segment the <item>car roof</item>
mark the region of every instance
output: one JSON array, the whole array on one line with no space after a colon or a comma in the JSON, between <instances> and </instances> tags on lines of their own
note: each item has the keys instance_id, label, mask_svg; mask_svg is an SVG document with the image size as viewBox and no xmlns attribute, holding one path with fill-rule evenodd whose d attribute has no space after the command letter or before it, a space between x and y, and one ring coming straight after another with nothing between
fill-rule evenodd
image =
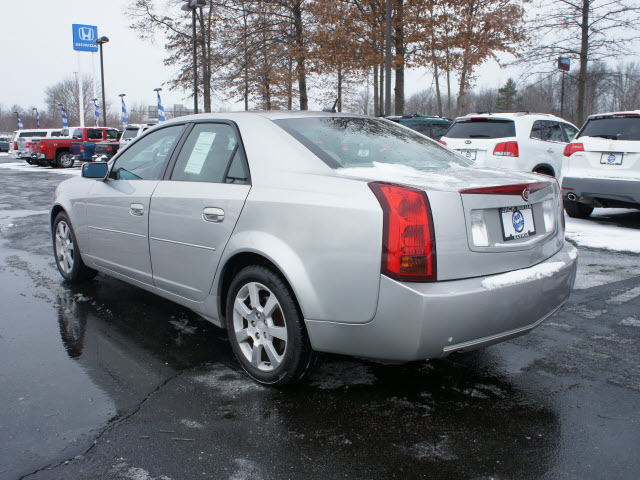
<instances>
[{"instance_id":1,"label":"car roof","mask_svg":"<svg viewBox=\"0 0 640 480\"><path fill-rule=\"evenodd\" d=\"M566 123L571 123L563 119L554 115L545 113L533 113L524 111L522 112L504 112L490 113L484 112L474 113L470 113L465 116L456 118L456 121L468 119L473 117L477 117L514 120L520 118L524 118L532 120L543 119L560 121Z\"/></svg>"},{"instance_id":2,"label":"car roof","mask_svg":"<svg viewBox=\"0 0 640 480\"><path fill-rule=\"evenodd\" d=\"M625 111L609 112L590 115L588 118L590 119L595 118L607 117L616 116L636 116L636 115L640 116L640 110L629 110Z\"/></svg>"}]
</instances>

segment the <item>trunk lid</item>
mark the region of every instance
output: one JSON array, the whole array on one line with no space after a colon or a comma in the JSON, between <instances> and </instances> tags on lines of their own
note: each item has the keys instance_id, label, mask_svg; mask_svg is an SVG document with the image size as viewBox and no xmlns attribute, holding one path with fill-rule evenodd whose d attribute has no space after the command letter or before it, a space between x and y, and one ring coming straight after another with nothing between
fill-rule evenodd
<instances>
[{"instance_id":1,"label":"trunk lid","mask_svg":"<svg viewBox=\"0 0 640 480\"><path fill-rule=\"evenodd\" d=\"M580 171L579 175L584 177L611 178L630 180L640 180L640 140L617 140L582 136L573 143L582 143L584 150L573 153L566 161L570 163L573 172Z\"/></svg>"},{"instance_id":2,"label":"trunk lid","mask_svg":"<svg viewBox=\"0 0 640 480\"><path fill-rule=\"evenodd\" d=\"M368 181L379 181L405 185L425 191L430 203L435 230L438 280L450 280L489 275L530 267L545 260L557 252L563 246L564 232L562 218L562 204L557 183L552 178L503 170L483 169L457 166L447 169L424 171L398 165L384 165L376 164L374 168L353 168L339 169L338 174Z\"/></svg>"}]
</instances>

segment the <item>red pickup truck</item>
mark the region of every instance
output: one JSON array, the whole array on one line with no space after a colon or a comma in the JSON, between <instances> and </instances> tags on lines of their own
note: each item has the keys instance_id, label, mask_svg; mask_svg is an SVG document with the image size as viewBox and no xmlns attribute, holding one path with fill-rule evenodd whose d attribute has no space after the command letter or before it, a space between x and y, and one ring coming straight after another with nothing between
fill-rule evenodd
<instances>
[{"instance_id":1,"label":"red pickup truck","mask_svg":"<svg viewBox=\"0 0 640 480\"><path fill-rule=\"evenodd\" d=\"M71 144L78 142L96 143L108 139L108 130L110 137L112 129L97 127L74 127L67 129L63 129L61 137L53 138L44 138L34 143L31 148L32 154L32 162L44 166L50 166L64 168L69 168L73 166L74 162L74 156L71 150Z\"/></svg>"}]
</instances>

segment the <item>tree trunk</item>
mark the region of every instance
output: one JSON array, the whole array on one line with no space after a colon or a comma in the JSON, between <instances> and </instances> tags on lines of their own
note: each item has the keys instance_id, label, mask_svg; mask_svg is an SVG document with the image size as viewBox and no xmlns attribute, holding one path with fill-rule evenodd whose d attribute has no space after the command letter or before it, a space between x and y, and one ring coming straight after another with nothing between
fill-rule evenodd
<instances>
[{"instance_id":1,"label":"tree trunk","mask_svg":"<svg viewBox=\"0 0 640 480\"><path fill-rule=\"evenodd\" d=\"M377 65L373 67L373 85L374 93L373 97L374 103L374 116L379 116L380 114L379 110L378 93L378 67Z\"/></svg>"},{"instance_id":2,"label":"tree trunk","mask_svg":"<svg viewBox=\"0 0 640 480\"><path fill-rule=\"evenodd\" d=\"M380 68L380 72L379 95L379 101L380 115L383 116L385 115L384 108L384 91L385 79L384 68L381 64Z\"/></svg>"},{"instance_id":3,"label":"tree trunk","mask_svg":"<svg viewBox=\"0 0 640 480\"><path fill-rule=\"evenodd\" d=\"M440 89L439 78L439 71L437 63L435 60L435 50L432 46L432 57L434 60L434 75L436 90L436 95L438 114L441 118L443 115L443 109Z\"/></svg>"},{"instance_id":4,"label":"tree trunk","mask_svg":"<svg viewBox=\"0 0 640 480\"><path fill-rule=\"evenodd\" d=\"M305 49L303 34L303 24L301 4L302 0L294 0L292 10L294 22L294 40L297 51L296 59L297 63L297 69L300 103L300 110L308 110L308 101L306 77L306 68L305 64L306 60Z\"/></svg>"},{"instance_id":5,"label":"tree trunk","mask_svg":"<svg viewBox=\"0 0 640 480\"><path fill-rule=\"evenodd\" d=\"M338 112L342 112L342 79L343 81L342 74L342 67L340 64L338 67L338 84L337 89L338 93L337 102L337 110Z\"/></svg>"},{"instance_id":6,"label":"tree trunk","mask_svg":"<svg viewBox=\"0 0 640 480\"><path fill-rule=\"evenodd\" d=\"M466 87L467 69L468 61L465 54L463 61L461 72L460 81L460 87L458 96L456 104L456 110L455 115L457 118L461 114L463 107L464 98L466 93Z\"/></svg>"},{"instance_id":7,"label":"tree trunk","mask_svg":"<svg viewBox=\"0 0 640 480\"><path fill-rule=\"evenodd\" d=\"M578 83L577 121L577 125L583 125L584 121L586 94L587 73L589 41L589 16L590 0L582 0L582 13L581 36L580 65Z\"/></svg>"},{"instance_id":8,"label":"tree trunk","mask_svg":"<svg viewBox=\"0 0 640 480\"><path fill-rule=\"evenodd\" d=\"M395 86L394 90L395 100L395 115L404 115L404 105L405 101L404 94L404 75L405 55L406 51L404 43L404 20L403 16L404 12L404 0L396 0L397 8L395 18L396 23L394 40L396 53L395 80Z\"/></svg>"},{"instance_id":9,"label":"tree trunk","mask_svg":"<svg viewBox=\"0 0 640 480\"><path fill-rule=\"evenodd\" d=\"M202 66L202 81L203 93L204 111L207 113L211 112L211 69L210 54L211 36L213 28L212 7L209 5L207 12L209 18L207 24L209 28L208 32L205 28L204 12L201 7L199 16L200 24L200 34L201 57L200 65Z\"/></svg>"}]
</instances>

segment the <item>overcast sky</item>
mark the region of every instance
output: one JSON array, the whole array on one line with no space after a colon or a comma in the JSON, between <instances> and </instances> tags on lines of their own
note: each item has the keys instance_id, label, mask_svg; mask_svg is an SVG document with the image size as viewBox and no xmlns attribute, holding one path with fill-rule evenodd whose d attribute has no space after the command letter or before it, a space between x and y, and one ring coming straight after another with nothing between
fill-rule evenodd
<instances>
[{"instance_id":1,"label":"overcast sky","mask_svg":"<svg viewBox=\"0 0 640 480\"><path fill-rule=\"evenodd\" d=\"M133 103L155 104L155 94L152 90L168 81L174 73L171 67L164 66L163 59L166 54L160 41L155 45L137 38L136 32L128 28L132 20L125 15L125 9L133 0L5 0L2 6L2 27L0 31L0 44L2 48L2 73L0 77L0 103L8 107L18 104L26 108L43 106L45 88L80 70L88 74L92 72L92 61L95 62L96 73L99 79L99 57L97 53L75 52L72 48L72 23L97 25L99 36L106 35L111 41L104 46L105 80L107 99L117 106L119 93L126 93L129 106ZM477 86L496 88L504 84L510 76L517 79L520 72L513 67L500 69L495 62L487 62L476 71ZM433 78L424 70L406 72L406 96L431 86ZM175 104L192 105L192 101L179 91L171 91L165 86L162 94L163 104L169 108ZM321 108L325 106L311 103L311 108ZM310 84L310 97L314 96L313 84ZM240 109L242 105L228 105L233 109Z\"/></svg>"}]
</instances>

